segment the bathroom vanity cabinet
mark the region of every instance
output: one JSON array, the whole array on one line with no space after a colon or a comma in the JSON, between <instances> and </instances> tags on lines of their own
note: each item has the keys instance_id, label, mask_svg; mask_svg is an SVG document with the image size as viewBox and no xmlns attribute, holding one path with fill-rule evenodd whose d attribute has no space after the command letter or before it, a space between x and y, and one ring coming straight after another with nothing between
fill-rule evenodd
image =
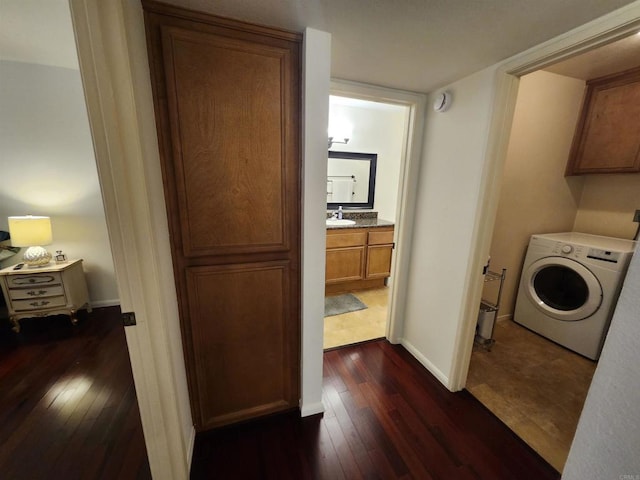
<instances>
[{"instance_id":1,"label":"bathroom vanity cabinet","mask_svg":"<svg viewBox=\"0 0 640 480\"><path fill-rule=\"evenodd\" d=\"M394 226L385 226L381 227L327 229L325 294L332 294L384 286L386 278L390 276L392 259L394 230Z\"/></svg>"},{"instance_id":2,"label":"bathroom vanity cabinet","mask_svg":"<svg viewBox=\"0 0 640 480\"><path fill-rule=\"evenodd\" d=\"M640 67L621 73L588 81L584 104L576 131L570 156L566 171L567 175L611 173L635 173L640 172L640 99Z\"/></svg>"}]
</instances>

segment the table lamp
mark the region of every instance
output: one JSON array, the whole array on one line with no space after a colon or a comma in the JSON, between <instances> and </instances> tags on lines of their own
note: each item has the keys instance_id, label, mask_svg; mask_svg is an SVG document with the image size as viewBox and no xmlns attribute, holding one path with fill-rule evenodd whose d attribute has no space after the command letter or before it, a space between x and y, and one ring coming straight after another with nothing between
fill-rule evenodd
<instances>
[{"instance_id":1,"label":"table lamp","mask_svg":"<svg viewBox=\"0 0 640 480\"><path fill-rule=\"evenodd\" d=\"M9 228L11 244L18 247L29 247L25 252L23 258L25 264L30 267L38 267L47 265L51 259L51 254L41 245L48 245L52 243L52 233L50 217L42 216L18 216L8 217Z\"/></svg>"}]
</instances>

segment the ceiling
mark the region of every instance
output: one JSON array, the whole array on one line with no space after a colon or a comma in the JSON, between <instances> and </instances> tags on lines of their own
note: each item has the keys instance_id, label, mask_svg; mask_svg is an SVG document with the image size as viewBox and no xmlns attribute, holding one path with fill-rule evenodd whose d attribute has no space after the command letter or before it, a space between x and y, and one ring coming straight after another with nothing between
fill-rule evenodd
<instances>
[{"instance_id":1,"label":"ceiling","mask_svg":"<svg viewBox=\"0 0 640 480\"><path fill-rule=\"evenodd\" d=\"M415 91L430 91L534 46L627 4L632 0L377 0L166 0L167 3L266 25L301 31L307 26L332 33L332 77ZM0 0L0 59L78 68L68 10L68 0Z\"/></svg>"},{"instance_id":2,"label":"ceiling","mask_svg":"<svg viewBox=\"0 0 640 480\"><path fill-rule=\"evenodd\" d=\"M546 68L545 70L554 73L583 80L589 80L624 71L633 68L640 67L640 34L635 34L618 41L569 59Z\"/></svg>"}]
</instances>

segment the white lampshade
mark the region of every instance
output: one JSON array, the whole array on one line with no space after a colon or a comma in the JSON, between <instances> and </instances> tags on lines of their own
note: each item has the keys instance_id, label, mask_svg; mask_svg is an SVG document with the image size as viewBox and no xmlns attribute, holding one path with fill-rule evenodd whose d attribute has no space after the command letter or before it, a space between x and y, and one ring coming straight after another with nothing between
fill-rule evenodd
<instances>
[{"instance_id":1,"label":"white lampshade","mask_svg":"<svg viewBox=\"0 0 640 480\"><path fill-rule=\"evenodd\" d=\"M52 231L50 217L40 216L14 216L8 218L9 228L12 245L20 247L37 246L48 245L52 243Z\"/></svg>"},{"instance_id":2,"label":"white lampshade","mask_svg":"<svg viewBox=\"0 0 640 480\"><path fill-rule=\"evenodd\" d=\"M29 247L23 257L26 264L33 267L43 266L49 263L52 255L40 246L52 244L52 235L51 222L49 217L39 216L15 216L8 218L11 245L19 247Z\"/></svg>"}]
</instances>

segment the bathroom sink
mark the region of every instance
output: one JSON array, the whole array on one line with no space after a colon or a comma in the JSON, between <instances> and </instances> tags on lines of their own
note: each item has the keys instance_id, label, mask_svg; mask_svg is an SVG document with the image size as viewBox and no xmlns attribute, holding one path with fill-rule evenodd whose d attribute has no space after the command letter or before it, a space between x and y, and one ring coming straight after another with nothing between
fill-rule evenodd
<instances>
[{"instance_id":1,"label":"bathroom sink","mask_svg":"<svg viewBox=\"0 0 640 480\"><path fill-rule=\"evenodd\" d=\"M340 226L353 225L356 223L354 220L346 219L331 219L331 218L326 220L326 225L329 226Z\"/></svg>"}]
</instances>

